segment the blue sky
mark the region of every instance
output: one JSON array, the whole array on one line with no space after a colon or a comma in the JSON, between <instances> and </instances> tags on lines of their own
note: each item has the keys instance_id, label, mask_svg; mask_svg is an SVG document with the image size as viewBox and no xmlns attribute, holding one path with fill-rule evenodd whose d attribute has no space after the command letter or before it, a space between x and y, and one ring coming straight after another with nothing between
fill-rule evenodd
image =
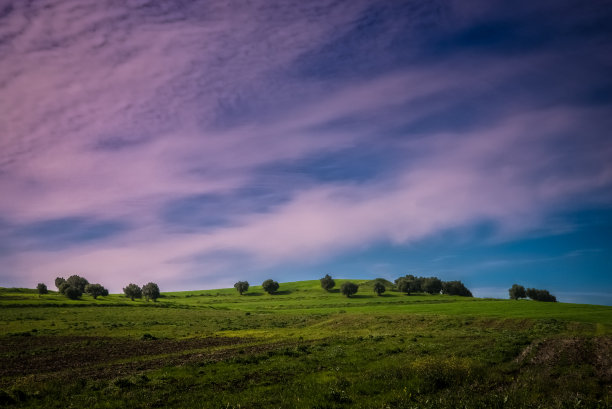
<instances>
[{"instance_id":1,"label":"blue sky","mask_svg":"<svg viewBox=\"0 0 612 409\"><path fill-rule=\"evenodd\" d=\"M548 289L562 301L612 305L612 76L611 7L604 1L547 1L506 3L493 1L314 1L310 2L128 1L123 4L102 1L51 0L32 3L0 1L0 251L0 285L32 287L76 272L117 292L128 283L158 282L163 291L226 287L245 279L255 285L268 278L284 281L318 278L326 273L341 277L392 279L408 273L462 280L478 296L505 297L512 283Z\"/></svg>"}]
</instances>

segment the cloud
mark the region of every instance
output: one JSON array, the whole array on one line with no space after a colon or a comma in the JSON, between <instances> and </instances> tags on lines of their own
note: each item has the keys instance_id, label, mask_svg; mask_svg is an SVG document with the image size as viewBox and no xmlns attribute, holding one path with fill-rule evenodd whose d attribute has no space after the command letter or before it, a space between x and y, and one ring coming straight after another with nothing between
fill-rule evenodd
<instances>
[{"instance_id":1,"label":"cloud","mask_svg":"<svg viewBox=\"0 0 612 409\"><path fill-rule=\"evenodd\" d=\"M328 259L380 243L407 246L439 232L485 222L494 224L497 241L523 235L547 227L549 215L587 205L609 203L612 148L606 137L610 124L605 96L595 101L591 93L608 75L586 46L584 63L563 64L576 56L575 48L564 49L552 38L506 56L475 40L482 22L498 12L473 5L442 6L431 2L413 2L412 7L389 4L378 6L368 1L270 4L261 0L233 8L223 2L88 2L76 1L16 2L0 13L0 68L0 190L0 236L15 242L0 254L4 266L0 277L8 282L28 283L41 275L41 265L50 274L79 270L117 290L127 276L166 284L230 280L236 272ZM498 32L500 42L511 48L531 33L539 9L528 8L509 16L520 35ZM548 23L572 30L597 13L584 13L567 23L555 16ZM603 41L595 32L588 39Z\"/></svg>"}]
</instances>

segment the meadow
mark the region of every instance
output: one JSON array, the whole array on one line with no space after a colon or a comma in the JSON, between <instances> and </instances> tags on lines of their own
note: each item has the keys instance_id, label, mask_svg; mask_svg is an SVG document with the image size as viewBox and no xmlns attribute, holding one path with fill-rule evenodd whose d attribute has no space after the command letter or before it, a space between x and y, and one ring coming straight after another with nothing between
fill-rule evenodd
<instances>
[{"instance_id":1,"label":"meadow","mask_svg":"<svg viewBox=\"0 0 612 409\"><path fill-rule=\"evenodd\" d=\"M328 292L315 280L281 284L278 293L271 295L254 285L242 296L232 289L164 293L157 301L131 300L122 295L72 300L53 292L40 296L32 289L0 289L0 407L98 408L460 408L612 408L612 307L590 305L473 298L443 295L408 295L389 289L379 297L372 290L372 282L358 279L359 293L347 299L336 289ZM344 280L335 280L337 289Z\"/></svg>"}]
</instances>

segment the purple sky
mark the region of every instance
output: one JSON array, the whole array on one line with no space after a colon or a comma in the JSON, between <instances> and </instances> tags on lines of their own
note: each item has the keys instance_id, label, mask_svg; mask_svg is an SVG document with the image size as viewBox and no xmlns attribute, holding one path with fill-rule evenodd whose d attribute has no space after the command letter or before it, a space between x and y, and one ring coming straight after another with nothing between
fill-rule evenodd
<instances>
[{"instance_id":1,"label":"purple sky","mask_svg":"<svg viewBox=\"0 0 612 409\"><path fill-rule=\"evenodd\" d=\"M606 1L529 1L514 3L487 1L191 1L143 1L57 0L29 2L0 0L0 286L33 286L42 281L52 286L53 278L78 273L117 292L128 283L158 282L162 290L228 287L241 278L257 284L269 277L282 281L318 278L326 273L348 277L395 277L408 273L462 280L480 296L501 296L514 282L548 288L567 301L612 303L612 108L612 9Z\"/></svg>"}]
</instances>

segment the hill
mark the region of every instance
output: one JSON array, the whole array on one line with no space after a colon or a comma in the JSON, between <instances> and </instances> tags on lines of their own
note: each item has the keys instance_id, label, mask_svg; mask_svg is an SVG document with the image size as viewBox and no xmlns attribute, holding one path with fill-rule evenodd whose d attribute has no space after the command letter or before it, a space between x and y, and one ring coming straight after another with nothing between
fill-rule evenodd
<instances>
[{"instance_id":1,"label":"hill","mask_svg":"<svg viewBox=\"0 0 612 409\"><path fill-rule=\"evenodd\" d=\"M65 407L68 401L74 406L89 407L129 406L140 407L348 407L529 407L564 407L569 402L577 407L605 407L611 403L612 371L612 307L560 303L483 299L441 295L406 295L390 289L379 297L372 290L373 280L349 280L361 285L357 294L347 299L337 290L345 280L336 279L335 289L322 291L318 280L282 283L277 294L269 295L256 285L241 297L234 289L207 290L163 293L158 302L133 301L119 295L71 301L56 293L40 296L24 289L0 289L1 326L0 345L0 404L18 407Z\"/></svg>"}]
</instances>

